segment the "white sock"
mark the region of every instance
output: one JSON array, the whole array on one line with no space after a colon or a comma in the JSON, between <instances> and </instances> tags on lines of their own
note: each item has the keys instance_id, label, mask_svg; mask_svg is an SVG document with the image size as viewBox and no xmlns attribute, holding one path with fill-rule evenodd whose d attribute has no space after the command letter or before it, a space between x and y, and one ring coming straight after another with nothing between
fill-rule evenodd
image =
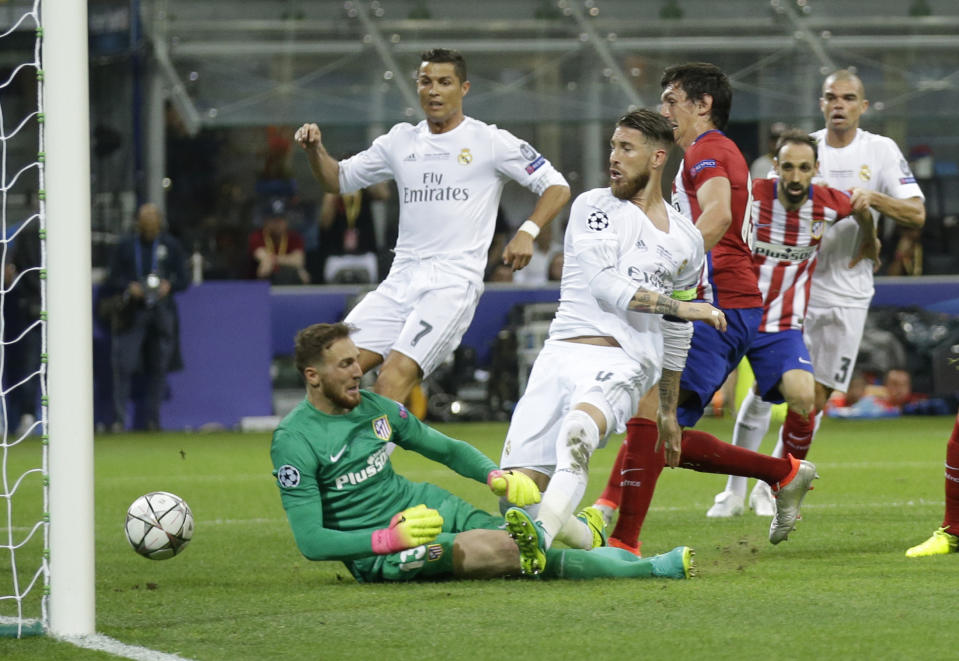
<instances>
[{"instance_id":1,"label":"white sock","mask_svg":"<svg viewBox=\"0 0 959 661\"><path fill-rule=\"evenodd\" d=\"M588 465L590 456L599 445L599 431L595 423L589 415L579 410L573 410L565 417L556 440L557 458L556 471L543 495L537 520L541 523L546 536L546 548L550 547L553 541L565 526L585 493L588 477Z\"/></svg>"},{"instance_id":2,"label":"white sock","mask_svg":"<svg viewBox=\"0 0 959 661\"><path fill-rule=\"evenodd\" d=\"M817 434L821 424L824 414L824 410L820 410L816 412L813 434L810 440L814 439Z\"/></svg>"},{"instance_id":3,"label":"white sock","mask_svg":"<svg viewBox=\"0 0 959 661\"><path fill-rule=\"evenodd\" d=\"M574 516L570 516L557 534L556 539L573 548L589 550L593 548L593 535L591 530L587 524Z\"/></svg>"},{"instance_id":4,"label":"white sock","mask_svg":"<svg viewBox=\"0 0 959 661\"><path fill-rule=\"evenodd\" d=\"M507 510L516 506L508 500L505 496L499 498L499 508L501 515L505 515ZM528 505L522 508L528 514L531 519L535 520L538 515L540 504L536 503L537 504Z\"/></svg>"},{"instance_id":5,"label":"white sock","mask_svg":"<svg viewBox=\"0 0 959 661\"><path fill-rule=\"evenodd\" d=\"M772 404L764 401L750 387L739 409L733 433L732 441L733 445L754 451L758 450L770 425ZM740 500L745 498L748 478L730 475L724 490L734 493Z\"/></svg>"}]
</instances>

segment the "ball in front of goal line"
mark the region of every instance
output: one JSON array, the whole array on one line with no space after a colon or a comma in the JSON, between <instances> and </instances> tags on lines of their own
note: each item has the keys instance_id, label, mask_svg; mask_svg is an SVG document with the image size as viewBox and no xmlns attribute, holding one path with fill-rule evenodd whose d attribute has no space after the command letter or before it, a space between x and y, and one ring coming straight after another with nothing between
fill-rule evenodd
<instances>
[{"instance_id":1,"label":"ball in front of goal line","mask_svg":"<svg viewBox=\"0 0 959 661\"><path fill-rule=\"evenodd\" d=\"M181 553L192 538L194 530L194 519L188 504L181 498L169 492L157 491L140 496L128 508L125 527L126 537L133 549L142 556L155 560L167 559Z\"/></svg>"}]
</instances>

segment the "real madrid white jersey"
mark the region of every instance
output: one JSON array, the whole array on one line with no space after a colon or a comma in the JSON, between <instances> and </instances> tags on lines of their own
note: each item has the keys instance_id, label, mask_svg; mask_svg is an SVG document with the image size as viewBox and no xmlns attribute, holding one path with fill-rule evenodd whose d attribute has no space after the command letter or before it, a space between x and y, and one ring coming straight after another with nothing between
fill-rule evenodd
<instances>
[{"instance_id":1,"label":"real madrid white jersey","mask_svg":"<svg viewBox=\"0 0 959 661\"><path fill-rule=\"evenodd\" d=\"M617 275L632 282L634 291L639 288L670 296L676 291L694 288L703 266L705 253L702 235L689 220L663 201L669 220L668 232L660 231L639 207L631 202L616 198L608 188L590 190L578 196L572 206L564 242L564 259L559 308L550 327L550 340L584 336L607 336L615 338L627 354L635 360L661 368L663 352L660 315L619 309L596 298L591 292L587 274L602 269L614 269ZM584 264L583 259L594 259L598 253L604 256L604 264Z\"/></svg>"},{"instance_id":2,"label":"real madrid white jersey","mask_svg":"<svg viewBox=\"0 0 959 661\"><path fill-rule=\"evenodd\" d=\"M342 192L351 192L381 181L395 179L400 203L398 238L395 249L397 263L412 259L442 259L453 271L482 282L502 189L506 179L512 179L538 195L551 185L568 185L562 175L537 151L508 132L467 116L456 128L441 134L431 133L425 120L416 125L398 123L386 134L377 138L368 149L340 162L339 181Z\"/></svg>"},{"instance_id":3,"label":"real madrid white jersey","mask_svg":"<svg viewBox=\"0 0 959 661\"><path fill-rule=\"evenodd\" d=\"M889 138L858 129L855 138L848 146L835 148L826 145L826 128L813 133L818 143L819 175L824 182L833 188L844 189L860 188L877 191L898 199L925 198L898 146ZM846 306L864 308L868 307L874 292L872 262L865 259L851 269L847 266L857 252L859 245L858 225L853 217L847 217L831 226L826 232L821 243L817 267L813 276L809 305L817 307ZM873 209L873 219L878 220L879 214Z\"/></svg>"}]
</instances>

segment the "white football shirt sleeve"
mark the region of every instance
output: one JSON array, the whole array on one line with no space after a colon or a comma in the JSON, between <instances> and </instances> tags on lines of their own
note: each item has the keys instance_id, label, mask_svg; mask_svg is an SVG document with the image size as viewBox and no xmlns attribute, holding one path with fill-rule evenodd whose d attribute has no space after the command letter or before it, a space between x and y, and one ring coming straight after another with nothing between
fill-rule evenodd
<instances>
[{"instance_id":1,"label":"white football shirt sleeve","mask_svg":"<svg viewBox=\"0 0 959 661\"><path fill-rule=\"evenodd\" d=\"M607 309L626 310L637 287L627 275L620 273L618 268L619 238L605 211L584 202L580 195L574 202L571 209L568 231L570 235L573 254L582 272L591 296Z\"/></svg>"},{"instance_id":2,"label":"white football shirt sleeve","mask_svg":"<svg viewBox=\"0 0 959 661\"><path fill-rule=\"evenodd\" d=\"M490 129L497 172L527 188L537 195L541 195L549 187L555 185L568 186L567 181L553 166L550 162L529 144L517 138L507 131L491 125Z\"/></svg>"},{"instance_id":3,"label":"white football shirt sleeve","mask_svg":"<svg viewBox=\"0 0 959 661\"><path fill-rule=\"evenodd\" d=\"M339 162L339 182L341 192L346 193L354 192L374 184L394 178L394 174L390 156L394 147L394 138L398 130L403 125L397 124L390 132L375 139L369 148Z\"/></svg>"},{"instance_id":4,"label":"white football shirt sleeve","mask_svg":"<svg viewBox=\"0 0 959 661\"><path fill-rule=\"evenodd\" d=\"M881 165L877 190L897 199L908 199L914 197L925 198L897 144L891 139L886 138L881 141L880 161Z\"/></svg>"}]
</instances>

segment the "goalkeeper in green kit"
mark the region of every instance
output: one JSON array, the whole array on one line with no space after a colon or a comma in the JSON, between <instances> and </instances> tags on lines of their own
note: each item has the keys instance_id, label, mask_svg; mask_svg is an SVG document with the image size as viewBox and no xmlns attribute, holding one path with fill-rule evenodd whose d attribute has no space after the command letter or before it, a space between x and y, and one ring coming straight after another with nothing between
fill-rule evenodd
<instances>
[{"instance_id":1,"label":"goalkeeper in green kit","mask_svg":"<svg viewBox=\"0 0 959 661\"><path fill-rule=\"evenodd\" d=\"M280 424L272 436L271 455L281 499L299 549L310 560L341 560L359 582L392 581L449 577L473 579L520 575L520 551L503 527L504 519L479 509L436 485L412 482L394 472L386 446L389 441L445 465L461 475L488 484L493 493L522 508L539 502L540 492L531 479L520 473L499 470L489 458L467 443L446 436L419 421L397 402L359 388L361 372L350 326L341 324L313 324L296 334L295 363L306 382L307 396ZM543 578L655 577L686 578L690 574L691 552L687 546L645 559L620 549L603 546L605 531L595 530L594 549L549 549ZM587 521L571 518L569 525L590 525Z\"/></svg>"}]
</instances>

